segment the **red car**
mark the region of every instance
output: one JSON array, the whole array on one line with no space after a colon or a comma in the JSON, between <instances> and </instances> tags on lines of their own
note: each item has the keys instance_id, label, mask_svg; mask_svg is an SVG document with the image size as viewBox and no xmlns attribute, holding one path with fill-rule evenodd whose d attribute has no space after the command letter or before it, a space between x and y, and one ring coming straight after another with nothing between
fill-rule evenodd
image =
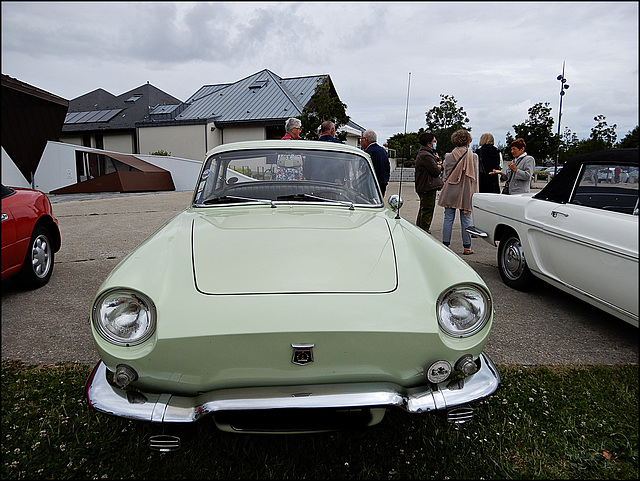
<instances>
[{"instance_id":1,"label":"red car","mask_svg":"<svg viewBox=\"0 0 640 481\"><path fill-rule=\"evenodd\" d=\"M47 196L42 192L33 189L7 187L2 185L1 251L2 281L10 277L20 286L26 288L36 288L45 285L49 280L53 271L55 253L60 249L61 241L58 220L54 217L51 204Z\"/></svg>"}]
</instances>

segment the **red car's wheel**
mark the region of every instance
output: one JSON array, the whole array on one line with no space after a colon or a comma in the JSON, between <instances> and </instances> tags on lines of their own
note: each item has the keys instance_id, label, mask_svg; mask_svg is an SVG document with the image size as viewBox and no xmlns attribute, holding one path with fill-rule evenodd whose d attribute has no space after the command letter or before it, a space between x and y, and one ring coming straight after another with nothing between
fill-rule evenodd
<instances>
[{"instance_id":1,"label":"red car's wheel","mask_svg":"<svg viewBox=\"0 0 640 481\"><path fill-rule=\"evenodd\" d=\"M36 288L45 285L49 280L53 271L55 253L50 232L44 227L40 225L36 225L32 234L28 250L21 270L14 280L21 286L27 288Z\"/></svg>"}]
</instances>

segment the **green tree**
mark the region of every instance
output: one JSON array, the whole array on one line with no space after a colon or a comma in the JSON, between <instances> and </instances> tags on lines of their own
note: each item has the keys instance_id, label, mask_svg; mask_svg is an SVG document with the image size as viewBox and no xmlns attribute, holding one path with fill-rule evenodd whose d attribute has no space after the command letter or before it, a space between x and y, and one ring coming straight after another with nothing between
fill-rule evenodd
<instances>
[{"instance_id":1,"label":"green tree","mask_svg":"<svg viewBox=\"0 0 640 481\"><path fill-rule=\"evenodd\" d=\"M615 130L616 124L608 127L605 116L600 114L594 117L594 121L597 122L596 126L592 128L589 138L580 141L576 147L572 154L576 155L601 150L609 149L613 148L617 137Z\"/></svg>"},{"instance_id":2,"label":"green tree","mask_svg":"<svg viewBox=\"0 0 640 481\"><path fill-rule=\"evenodd\" d=\"M425 131L421 127L418 132L402 133L395 134L387 140L388 148L396 150L396 154L399 162L402 160L405 162L404 167L413 167L414 165L416 155L421 146L418 141L419 135Z\"/></svg>"},{"instance_id":3,"label":"green tree","mask_svg":"<svg viewBox=\"0 0 640 481\"><path fill-rule=\"evenodd\" d=\"M518 138L522 138L526 143L526 152L534 157L536 164L541 165L547 160L555 159L557 153L559 142L558 136L552 132L554 122L551 116L551 109L548 102L544 103L540 102L528 109L529 118L521 124L513 125L515 136L514 138L509 131L506 136L507 145L510 146L511 142ZM507 157L511 158L510 150L506 152Z\"/></svg>"},{"instance_id":4,"label":"green tree","mask_svg":"<svg viewBox=\"0 0 640 481\"><path fill-rule=\"evenodd\" d=\"M593 118L597 125L592 128L589 138L577 141L574 133L570 143L563 137L560 150L561 152L561 159L564 161L573 156L600 150L615 148L638 147L638 126L635 127L633 131L629 132L620 142L616 143L617 135L615 131L617 125L608 126L605 115L598 115Z\"/></svg>"},{"instance_id":5,"label":"green tree","mask_svg":"<svg viewBox=\"0 0 640 481\"><path fill-rule=\"evenodd\" d=\"M466 113L463 108L457 106L457 100L451 95L440 94L441 99L439 106L435 106L426 112L426 131L435 134L437 141L437 150L441 153L450 152L455 147L451 141L451 134L457 130L461 129L472 130L467 124L469 120Z\"/></svg>"},{"instance_id":6,"label":"green tree","mask_svg":"<svg viewBox=\"0 0 640 481\"><path fill-rule=\"evenodd\" d=\"M341 126L348 124L350 118L346 113L347 105L341 102L333 85L328 75L317 85L316 89L309 102L305 107L300 118L302 126L301 138L312 140L317 140L317 129L323 121L329 120L333 121L336 127L337 132ZM336 137L344 141L346 137L346 132L340 134L336 134Z\"/></svg>"},{"instance_id":7,"label":"green tree","mask_svg":"<svg viewBox=\"0 0 640 481\"><path fill-rule=\"evenodd\" d=\"M590 139L593 140L595 146L599 148L594 150L608 149L612 149L617 139L617 135L615 131L617 125L608 126L604 115L601 114L594 117L594 121L597 122L596 126L591 129Z\"/></svg>"},{"instance_id":8,"label":"green tree","mask_svg":"<svg viewBox=\"0 0 640 481\"><path fill-rule=\"evenodd\" d=\"M628 132L626 136L622 139L620 141L616 146L618 148L639 148L639 142L638 125L632 131Z\"/></svg>"},{"instance_id":9,"label":"green tree","mask_svg":"<svg viewBox=\"0 0 640 481\"><path fill-rule=\"evenodd\" d=\"M566 126L560 140L560 145L558 155L559 163L562 164L571 157L575 155L579 147L581 141L579 139L576 133L573 132Z\"/></svg>"}]
</instances>

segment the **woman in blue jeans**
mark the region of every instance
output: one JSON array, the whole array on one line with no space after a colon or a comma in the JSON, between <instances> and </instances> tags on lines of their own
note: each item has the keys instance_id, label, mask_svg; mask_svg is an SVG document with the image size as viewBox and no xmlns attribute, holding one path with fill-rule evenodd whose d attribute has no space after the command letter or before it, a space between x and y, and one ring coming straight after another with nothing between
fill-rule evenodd
<instances>
[{"instance_id":1,"label":"woman in blue jeans","mask_svg":"<svg viewBox=\"0 0 640 481\"><path fill-rule=\"evenodd\" d=\"M472 205L471 201L473 194L478 192L478 156L469 149L472 138L469 132L465 130L458 130L452 134L451 139L455 147L452 152L445 155L444 166L444 184L437 204L445 208L443 228L443 245L450 246L452 230L456 210L460 211L461 234L465 256L475 253L471 248L471 237L465 229L470 226Z\"/></svg>"}]
</instances>

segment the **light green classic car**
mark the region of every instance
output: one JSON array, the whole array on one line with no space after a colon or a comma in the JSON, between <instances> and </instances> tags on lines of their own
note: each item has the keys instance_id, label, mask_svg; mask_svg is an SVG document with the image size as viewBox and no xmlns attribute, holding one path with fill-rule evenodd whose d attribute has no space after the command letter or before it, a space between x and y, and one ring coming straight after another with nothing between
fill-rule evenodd
<instances>
[{"instance_id":1,"label":"light green classic car","mask_svg":"<svg viewBox=\"0 0 640 481\"><path fill-rule=\"evenodd\" d=\"M480 276L453 252L397 214L402 202L397 195L388 200L395 210L385 207L368 154L359 149L334 142L274 140L220 145L206 155L191 205L148 238L119 264L100 287L91 310L91 329L100 358L86 385L86 398L96 410L123 417L168 425L193 422L210 415L221 429L236 432L309 432L370 425L380 422L387 408L397 407L413 413L443 411L452 422L464 422L473 416L468 403L493 394L500 382L498 371L483 350L491 328L493 309L491 294ZM169 450L179 447L179 438L161 435L151 438L151 448Z\"/></svg>"}]
</instances>

